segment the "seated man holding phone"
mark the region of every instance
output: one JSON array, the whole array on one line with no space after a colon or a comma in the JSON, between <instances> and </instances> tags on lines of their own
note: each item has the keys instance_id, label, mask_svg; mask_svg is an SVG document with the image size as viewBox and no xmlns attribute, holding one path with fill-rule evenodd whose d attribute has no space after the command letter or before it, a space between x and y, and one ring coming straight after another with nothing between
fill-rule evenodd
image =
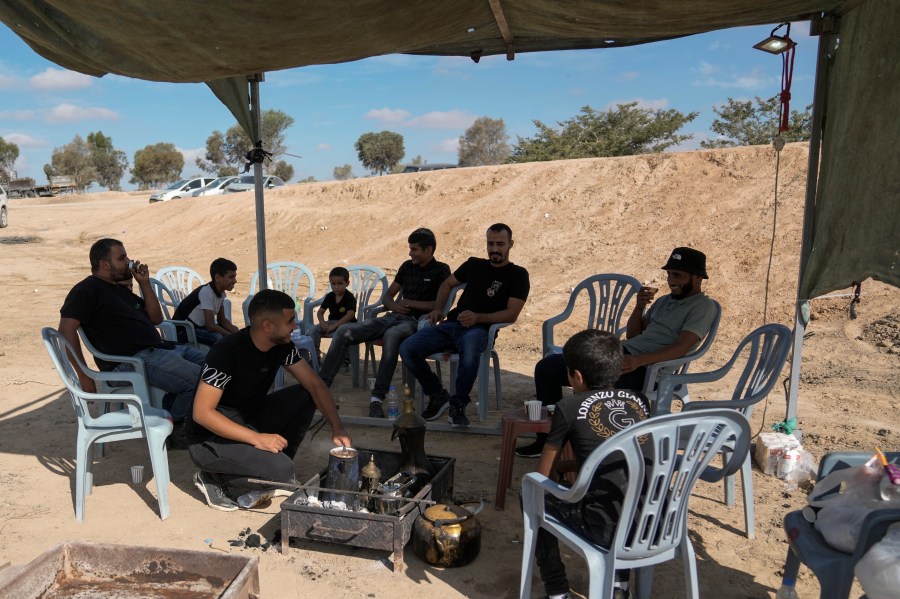
<instances>
[{"instance_id":1,"label":"seated man holding phone","mask_svg":"<svg viewBox=\"0 0 900 599\"><path fill-rule=\"evenodd\" d=\"M190 409L206 353L191 346L162 340L156 327L164 319L160 304L150 285L148 265L129 259L122 241L104 237L93 244L89 253L91 275L75 285L68 294L60 311L59 331L71 344L79 358L84 361L77 331L81 326L90 341L99 351L107 354L138 357L144 362L149 384L167 391L163 406L169 410L176 425L182 424ZM97 366L102 370L132 370L131 364L111 364L96 358ZM93 381L76 367L82 387L89 392L97 392ZM128 285L132 280L137 281L143 297L134 294ZM177 427L176 431L183 431L183 427Z\"/></svg>"},{"instance_id":2,"label":"seated man holding phone","mask_svg":"<svg viewBox=\"0 0 900 599\"><path fill-rule=\"evenodd\" d=\"M709 332L716 314L715 304L702 290L702 281L707 278L705 253L689 247L677 247L672 251L668 260L662 269L666 271L670 293L656 300L645 313L645 308L652 302L657 290L649 287L642 287L638 293L634 309L627 322L626 340L622 342L624 354L621 375L614 386L618 389L642 390L646 374L646 366L657 362L680 358L699 345ZM545 405L555 405L562 397L562 387L568 385L567 371L562 354L550 354L536 364L534 378L537 399ZM543 448L547 434L538 434L534 443L516 449L516 454L521 457L539 457Z\"/></svg>"}]
</instances>

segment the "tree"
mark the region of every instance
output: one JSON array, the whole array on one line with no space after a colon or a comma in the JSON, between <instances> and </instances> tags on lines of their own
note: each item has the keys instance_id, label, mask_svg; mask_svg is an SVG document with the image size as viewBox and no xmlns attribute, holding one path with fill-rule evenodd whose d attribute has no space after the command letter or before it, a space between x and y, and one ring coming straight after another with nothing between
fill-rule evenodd
<instances>
[{"instance_id":1,"label":"tree","mask_svg":"<svg viewBox=\"0 0 900 599\"><path fill-rule=\"evenodd\" d=\"M205 172L220 176L233 176L238 174L238 168L234 165L229 164L229 158L226 154L225 149L226 144L224 135L220 131L216 130L206 139L206 150L204 158L197 157L195 161L196 166Z\"/></svg>"},{"instance_id":2,"label":"tree","mask_svg":"<svg viewBox=\"0 0 900 599\"><path fill-rule=\"evenodd\" d=\"M346 180L356 177L352 171L352 167L349 163L339 167L334 167L333 172L333 178L336 180Z\"/></svg>"},{"instance_id":3,"label":"tree","mask_svg":"<svg viewBox=\"0 0 900 599\"><path fill-rule=\"evenodd\" d=\"M101 130L95 133L88 133L87 142L90 148L93 164L96 170L98 182L112 191L117 191L121 190L120 180L128 166L127 156L125 152L114 148L111 138L104 135Z\"/></svg>"},{"instance_id":4,"label":"tree","mask_svg":"<svg viewBox=\"0 0 900 599\"><path fill-rule=\"evenodd\" d=\"M380 175L388 172L401 161L405 153L403 136L397 133L388 131L383 131L378 133L368 132L360 136L355 146L360 162L374 174Z\"/></svg>"},{"instance_id":5,"label":"tree","mask_svg":"<svg viewBox=\"0 0 900 599\"><path fill-rule=\"evenodd\" d=\"M92 147L80 136L76 134L72 141L64 146L54 149L51 158L52 174L61 175L69 175L74 177L76 186L79 191L83 191L98 179L98 173L93 161Z\"/></svg>"},{"instance_id":6,"label":"tree","mask_svg":"<svg viewBox=\"0 0 900 599\"><path fill-rule=\"evenodd\" d=\"M223 134L216 130L207 138L205 159L196 159L196 165L206 172L221 175L236 174L244 169L247 152L253 147L253 143L240 125L235 124ZM285 131L295 123L294 118L279 110L270 109L262 112L260 125L264 151L271 152L273 161L264 165L265 174L274 174L277 158L287 152Z\"/></svg>"},{"instance_id":7,"label":"tree","mask_svg":"<svg viewBox=\"0 0 900 599\"><path fill-rule=\"evenodd\" d=\"M15 143L6 141L0 136L0 180L5 180L10 178L10 174L19 156L19 148Z\"/></svg>"},{"instance_id":8,"label":"tree","mask_svg":"<svg viewBox=\"0 0 900 599\"><path fill-rule=\"evenodd\" d=\"M286 182L290 180L294 175L294 167L283 160L279 160L273 165L272 174L279 177Z\"/></svg>"},{"instance_id":9,"label":"tree","mask_svg":"<svg viewBox=\"0 0 900 599\"><path fill-rule=\"evenodd\" d=\"M460 167L500 164L504 163L509 158L511 150L508 142L509 138L503 119L495 119L485 116L477 119L465 132L459 139L458 162Z\"/></svg>"},{"instance_id":10,"label":"tree","mask_svg":"<svg viewBox=\"0 0 900 599\"><path fill-rule=\"evenodd\" d=\"M173 144L160 142L156 144L146 146L142 149L136 151L134 156L131 183L136 184L143 190L162 187L166 184L177 181L180 177L184 164L184 157Z\"/></svg>"},{"instance_id":11,"label":"tree","mask_svg":"<svg viewBox=\"0 0 900 599\"><path fill-rule=\"evenodd\" d=\"M668 148L689 139L691 135L681 135L677 133L685 124L696 118L697 112L686 114L674 109L665 110L659 109L639 108L637 102L616 105L615 109L599 111L585 105L579 114L568 120L558 123L559 129L552 128L539 121L533 121L539 132L534 138L519 138L510 158L509 162L523 162L595 157L621 156L663 151Z\"/></svg>"},{"instance_id":12,"label":"tree","mask_svg":"<svg viewBox=\"0 0 900 599\"><path fill-rule=\"evenodd\" d=\"M730 147L744 145L761 145L771 143L779 128L780 98L776 95L765 100L757 96L754 100L741 101L728 97L725 105L712 108L718 117L711 123L711 130L721 137L714 139L701 141L701 147L708 148ZM812 105L807 105L802 112L795 110L791 111L789 122L790 128L780 135L788 142L808 140L810 136L812 113Z\"/></svg>"},{"instance_id":13,"label":"tree","mask_svg":"<svg viewBox=\"0 0 900 599\"><path fill-rule=\"evenodd\" d=\"M306 183L317 182L317 180L314 176L310 175L310 176L304 178L298 181L298 183Z\"/></svg>"}]
</instances>

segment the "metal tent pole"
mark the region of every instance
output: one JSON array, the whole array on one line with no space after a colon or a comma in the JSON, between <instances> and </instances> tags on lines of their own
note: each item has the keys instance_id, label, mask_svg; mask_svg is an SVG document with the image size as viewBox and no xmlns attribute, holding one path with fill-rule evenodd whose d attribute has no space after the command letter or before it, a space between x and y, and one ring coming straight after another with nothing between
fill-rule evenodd
<instances>
[{"instance_id":1,"label":"metal tent pole","mask_svg":"<svg viewBox=\"0 0 900 599\"><path fill-rule=\"evenodd\" d=\"M261 161L254 161L253 166L254 177L256 230L258 262L257 269L258 275L258 290L267 289L267 278L266 273L267 267L264 200L263 169ZM251 118L253 133L251 141L254 145L261 140L261 116L259 94L259 83L264 81L264 74L260 73L248 78L250 87Z\"/></svg>"},{"instance_id":2,"label":"metal tent pole","mask_svg":"<svg viewBox=\"0 0 900 599\"><path fill-rule=\"evenodd\" d=\"M785 421L797 416L798 396L804 334L809 320L808 298L803 298L801 288L812 247L816 205L816 198L822 135L824 123L825 101L829 72L828 55L833 45L833 37L836 30L834 17L829 16L816 19L810 24L814 30L819 29L818 50L808 162L807 187L805 200L802 239L798 278L797 297L795 309L795 321L788 394Z\"/></svg>"}]
</instances>

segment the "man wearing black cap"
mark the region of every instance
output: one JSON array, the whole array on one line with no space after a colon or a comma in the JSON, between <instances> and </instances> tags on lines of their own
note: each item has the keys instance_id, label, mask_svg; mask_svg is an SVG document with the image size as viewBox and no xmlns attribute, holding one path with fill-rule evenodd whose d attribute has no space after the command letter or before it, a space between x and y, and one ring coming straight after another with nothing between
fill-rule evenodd
<instances>
[{"instance_id":1,"label":"man wearing black cap","mask_svg":"<svg viewBox=\"0 0 900 599\"><path fill-rule=\"evenodd\" d=\"M714 302L702 292L702 281L707 278L705 253L689 247L676 247L662 269L667 270L667 280L671 293L660 298L645 312L646 306L653 301L656 290L643 286L638 293L635 307L627 322L626 339L622 344L624 353L622 374L616 383L615 388L641 390L646 376L646 366L657 362L680 358L700 344L710 330L716 311ZM567 373L562 354L550 354L535 365L536 398L546 405L556 404L562 397L561 387L568 385ZM534 443L517 449L516 454L522 457L538 457L541 453L546 435L539 435Z\"/></svg>"}]
</instances>

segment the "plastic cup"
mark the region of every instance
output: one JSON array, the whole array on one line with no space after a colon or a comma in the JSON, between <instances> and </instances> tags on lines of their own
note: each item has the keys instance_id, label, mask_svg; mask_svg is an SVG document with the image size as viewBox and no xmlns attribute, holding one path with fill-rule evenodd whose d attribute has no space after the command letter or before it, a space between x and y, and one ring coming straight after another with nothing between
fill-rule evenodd
<instances>
[{"instance_id":1,"label":"plastic cup","mask_svg":"<svg viewBox=\"0 0 900 599\"><path fill-rule=\"evenodd\" d=\"M136 485L142 483L143 473L143 466L141 465L131 466L131 471L132 483Z\"/></svg>"},{"instance_id":2,"label":"plastic cup","mask_svg":"<svg viewBox=\"0 0 900 599\"><path fill-rule=\"evenodd\" d=\"M529 420L533 421L537 421L541 419L542 407L542 402L538 400L530 400L525 402L526 409L528 414Z\"/></svg>"}]
</instances>

